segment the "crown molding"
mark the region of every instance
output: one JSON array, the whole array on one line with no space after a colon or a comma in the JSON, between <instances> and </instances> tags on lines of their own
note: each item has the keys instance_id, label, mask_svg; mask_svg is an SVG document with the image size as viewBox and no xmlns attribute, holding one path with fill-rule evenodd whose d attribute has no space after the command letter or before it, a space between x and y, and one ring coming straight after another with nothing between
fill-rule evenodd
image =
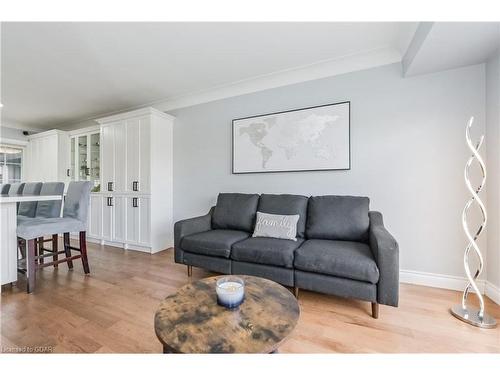
<instances>
[{"instance_id":1,"label":"crown molding","mask_svg":"<svg viewBox=\"0 0 500 375\"><path fill-rule=\"evenodd\" d=\"M27 136L27 138L31 140L32 139L41 138L52 135L67 135L67 132L62 130L56 129L50 129L52 130L47 130L34 134Z\"/></svg>"},{"instance_id":2,"label":"crown molding","mask_svg":"<svg viewBox=\"0 0 500 375\"><path fill-rule=\"evenodd\" d=\"M338 75L367 69L390 64L401 62L402 57L400 52L394 48L383 48L346 56L340 58L324 61L309 65L276 72L220 86L204 91L190 94L168 99L162 102L150 103L150 106L162 111L168 111L227 98L261 91Z\"/></svg>"},{"instance_id":3,"label":"crown molding","mask_svg":"<svg viewBox=\"0 0 500 375\"><path fill-rule=\"evenodd\" d=\"M316 63L275 72L214 87L210 89L191 93L180 96L163 99L97 115L73 120L65 123L57 124L55 128L71 130L79 129L79 123L85 123L87 127L89 121L108 122L110 118L118 118L124 113L143 110L147 107L163 112L167 116L165 112L223 99L285 86L343 74L377 67L394 63L399 63L403 60L401 54L396 48L388 47L353 54L333 59L321 61Z\"/></svg>"},{"instance_id":4,"label":"crown molding","mask_svg":"<svg viewBox=\"0 0 500 375\"><path fill-rule=\"evenodd\" d=\"M157 109L151 107L143 108L131 111L126 112L122 112L118 114L101 118L96 119L97 122L102 125L111 122L119 121L125 119L136 117L141 117L146 115L150 115L157 116L170 120L176 119L174 117Z\"/></svg>"}]
</instances>

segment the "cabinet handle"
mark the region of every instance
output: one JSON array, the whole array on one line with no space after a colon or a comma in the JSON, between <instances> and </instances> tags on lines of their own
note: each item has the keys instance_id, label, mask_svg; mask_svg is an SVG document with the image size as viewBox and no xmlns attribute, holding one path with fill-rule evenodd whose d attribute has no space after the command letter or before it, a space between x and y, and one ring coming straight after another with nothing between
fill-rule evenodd
<instances>
[{"instance_id":1,"label":"cabinet handle","mask_svg":"<svg viewBox=\"0 0 500 375\"><path fill-rule=\"evenodd\" d=\"M133 199L132 197L132 207L137 208L138 206L138 198L134 197Z\"/></svg>"},{"instance_id":2,"label":"cabinet handle","mask_svg":"<svg viewBox=\"0 0 500 375\"><path fill-rule=\"evenodd\" d=\"M70 169L67 169L67 176L70 177Z\"/></svg>"},{"instance_id":3,"label":"cabinet handle","mask_svg":"<svg viewBox=\"0 0 500 375\"><path fill-rule=\"evenodd\" d=\"M107 206L113 206L113 197L107 197Z\"/></svg>"},{"instance_id":4,"label":"cabinet handle","mask_svg":"<svg viewBox=\"0 0 500 375\"><path fill-rule=\"evenodd\" d=\"M108 191L113 191L113 182L108 182Z\"/></svg>"},{"instance_id":5,"label":"cabinet handle","mask_svg":"<svg viewBox=\"0 0 500 375\"><path fill-rule=\"evenodd\" d=\"M135 191L139 191L138 187L138 183L140 182L137 181L133 181L132 186L132 190Z\"/></svg>"}]
</instances>

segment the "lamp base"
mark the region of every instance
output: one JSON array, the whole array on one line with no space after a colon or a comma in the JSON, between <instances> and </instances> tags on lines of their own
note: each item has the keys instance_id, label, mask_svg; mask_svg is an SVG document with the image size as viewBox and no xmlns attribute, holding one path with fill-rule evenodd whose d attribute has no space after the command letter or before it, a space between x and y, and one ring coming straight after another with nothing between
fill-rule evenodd
<instances>
[{"instance_id":1,"label":"lamp base","mask_svg":"<svg viewBox=\"0 0 500 375\"><path fill-rule=\"evenodd\" d=\"M485 312L482 320L479 316L479 309L472 307L467 307L465 310L461 305L457 305L450 309L451 314L455 317L469 324L482 328L496 328L497 324L496 320L490 315Z\"/></svg>"}]
</instances>

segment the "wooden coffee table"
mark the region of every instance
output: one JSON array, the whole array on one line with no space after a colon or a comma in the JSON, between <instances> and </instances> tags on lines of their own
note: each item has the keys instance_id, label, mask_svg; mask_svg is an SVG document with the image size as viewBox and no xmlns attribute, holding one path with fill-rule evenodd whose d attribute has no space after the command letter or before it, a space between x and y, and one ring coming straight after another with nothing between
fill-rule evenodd
<instances>
[{"instance_id":1,"label":"wooden coffee table","mask_svg":"<svg viewBox=\"0 0 500 375\"><path fill-rule=\"evenodd\" d=\"M174 294L166 298L160 305L155 316L155 329L157 337L163 345L164 353L269 353L276 352L279 346L290 334L294 329L298 321L300 313L299 304L293 295L284 287L270 280L249 276L240 276L245 282L245 300L236 310L229 310L217 304L215 286L217 278L225 276L218 276L204 279L185 285Z\"/></svg>"}]
</instances>

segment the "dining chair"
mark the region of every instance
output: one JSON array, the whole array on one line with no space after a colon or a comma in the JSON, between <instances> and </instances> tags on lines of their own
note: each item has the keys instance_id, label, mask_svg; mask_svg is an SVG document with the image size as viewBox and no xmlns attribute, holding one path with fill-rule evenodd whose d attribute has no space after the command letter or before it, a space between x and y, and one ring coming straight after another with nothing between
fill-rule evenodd
<instances>
[{"instance_id":1,"label":"dining chair","mask_svg":"<svg viewBox=\"0 0 500 375\"><path fill-rule=\"evenodd\" d=\"M14 184L10 184L10 188L9 189L8 194L12 196L13 195L18 195L22 194L22 193L25 183L12 183Z\"/></svg>"},{"instance_id":2,"label":"dining chair","mask_svg":"<svg viewBox=\"0 0 500 375\"><path fill-rule=\"evenodd\" d=\"M8 194L9 190L11 185L9 184L2 184L1 187L1 194L3 195Z\"/></svg>"},{"instance_id":3,"label":"dining chair","mask_svg":"<svg viewBox=\"0 0 500 375\"><path fill-rule=\"evenodd\" d=\"M57 218L61 216L62 198L61 200L47 201L38 201L35 217L40 218ZM35 244L38 249L36 255L42 255L47 252L53 253L53 261L58 261L58 234L54 234L49 238L39 237L36 244ZM64 193L64 183L60 182L47 182L42 185L40 193L41 196L46 195L57 195L62 197ZM52 241L52 248L48 249L44 247L44 243ZM40 263L44 264L44 257L42 256L39 260ZM54 264L54 268L58 268L58 264Z\"/></svg>"},{"instance_id":4,"label":"dining chair","mask_svg":"<svg viewBox=\"0 0 500 375\"><path fill-rule=\"evenodd\" d=\"M17 195L21 195L23 191L25 184L26 183L13 183L12 185L11 183L8 193L11 196ZM20 203L18 202L16 205L16 212L18 211Z\"/></svg>"},{"instance_id":5,"label":"dining chair","mask_svg":"<svg viewBox=\"0 0 500 375\"><path fill-rule=\"evenodd\" d=\"M33 218L36 212L37 202L33 201L31 202L19 202L17 205L17 214L18 222L24 219L29 218ZM24 183L20 192L18 191L18 195L39 195L42 185L41 181L36 183ZM21 255L21 259L26 257L25 250L22 240L18 240L19 251ZM15 195L11 194L8 195Z\"/></svg>"},{"instance_id":6,"label":"dining chair","mask_svg":"<svg viewBox=\"0 0 500 375\"><path fill-rule=\"evenodd\" d=\"M27 292L30 293L34 291L35 287L35 279L36 271L41 268L55 265L66 261L69 269L73 269L73 260L78 259L82 259L82 263L85 274L89 274L90 270L87 256L86 241L87 220L90 201L90 191L92 187L92 182L88 181L77 181L69 184L63 208L63 216L55 218L36 217L31 219L27 219L20 222L17 227L17 236L25 240L27 244L26 268L27 272ZM64 250L46 254L35 254L35 244L38 238L48 235L58 234L63 233ZM42 257L53 256L56 254L65 254L64 258L53 261L49 263L40 263L38 262ZM70 245L70 232L79 232L79 248ZM79 255L72 255L71 250L79 251Z\"/></svg>"},{"instance_id":7,"label":"dining chair","mask_svg":"<svg viewBox=\"0 0 500 375\"><path fill-rule=\"evenodd\" d=\"M37 205L38 201L33 201L31 202L20 202L18 209L18 215L20 216L32 218L35 217ZM37 182L35 183L25 183L22 192L22 196L31 195L39 195L42 187L42 182Z\"/></svg>"}]
</instances>

